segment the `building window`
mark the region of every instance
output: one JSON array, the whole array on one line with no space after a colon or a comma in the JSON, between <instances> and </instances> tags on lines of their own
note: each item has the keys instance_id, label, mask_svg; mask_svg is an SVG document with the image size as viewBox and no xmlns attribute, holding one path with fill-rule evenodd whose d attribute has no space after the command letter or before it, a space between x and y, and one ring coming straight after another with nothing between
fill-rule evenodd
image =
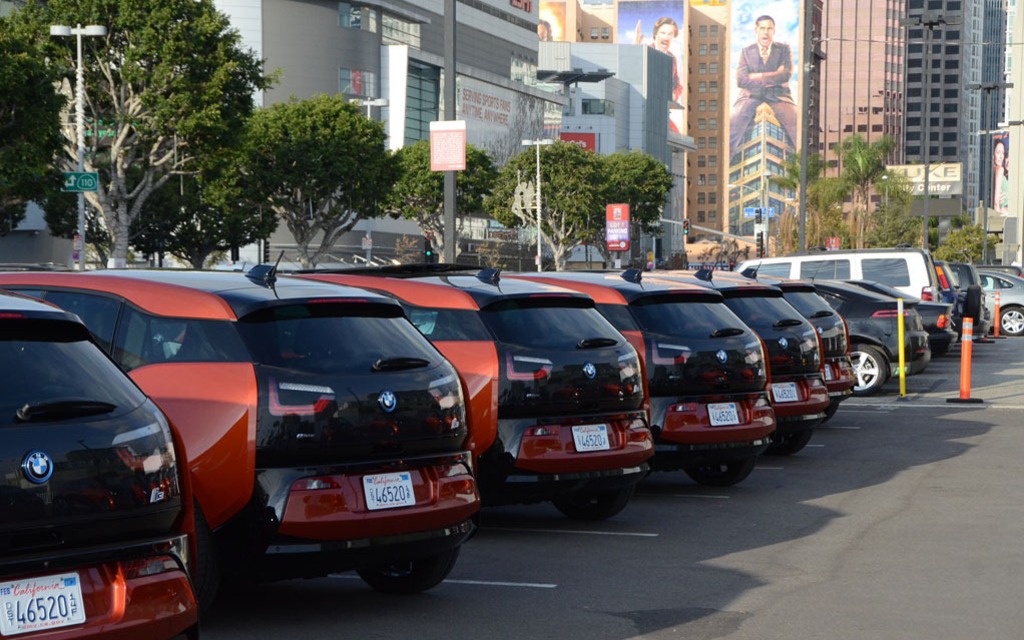
<instances>
[{"instance_id":1,"label":"building window","mask_svg":"<svg viewBox=\"0 0 1024 640\"><path fill-rule=\"evenodd\" d=\"M709 105L710 110L713 111L717 111L718 109L718 101L716 100L710 100Z\"/></svg>"},{"instance_id":2,"label":"building window","mask_svg":"<svg viewBox=\"0 0 1024 640\"><path fill-rule=\"evenodd\" d=\"M698 92L702 93L706 93L707 91L707 84L705 81L701 81L698 85Z\"/></svg>"},{"instance_id":3,"label":"building window","mask_svg":"<svg viewBox=\"0 0 1024 640\"><path fill-rule=\"evenodd\" d=\"M706 175L704 174L698 174L698 186L705 186L706 184Z\"/></svg>"},{"instance_id":4,"label":"building window","mask_svg":"<svg viewBox=\"0 0 1024 640\"><path fill-rule=\"evenodd\" d=\"M700 44L698 48L699 55L701 56L705 56L707 55L707 51L708 49L706 44Z\"/></svg>"},{"instance_id":5,"label":"building window","mask_svg":"<svg viewBox=\"0 0 1024 640\"><path fill-rule=\"evenodd\" d=\"M702 191L703 192L698 192L697 197L697 203L702 205L707 203L706 202L706 193Z\"/></svg>"},{"instance_id":6,"label":"building window","mask_svg":"<svg viewBox=\"0 0 1024 640\"><path fill-rule=\"evenodd\" d=\"M704 118L699 118L698 121L698 129L701 130L706 130L707 128L707 122Z\"/></svg>"},{"instance_id":7,"label":"building window","mask_svg":"<svg viewBox=\"0 0 1024 640\"><path fill-rule=\"evenodd\" d=\"M339 89L341 93L347 96L366 97L375 97L378 95L376 73L369 71L341 68L339 70Z\"/></svg>"},{"instance_id":8,"label":"building window","mask_svg":"<svg viewBox=\"0 0 1024 640\"><path fill-rule=\"evenodd\" d=\"M713 191L708 194L708 204L716 204L717 202L717 193Z\"/></svg>"},{"instance_id":9,"label":"building window","mask_svg":"<svg viewBox=\"0 0 1024 640\"><path fill-rule=\"evenodd\" d=\"M714 62L710 63L709 64L709 73L712 75L717 75L718 73L718 63Z\"/></svg>"},{"instance_id":10,"label":"building window","mask_svg":"<svg viewBox=\"0 0 1024 640\"><path fill-rule=\"evenodd\" d=\"M712 223L716 222L716 213L715 211L711 211L709 212L708 213L708 221Z\"/></svg>"},{"instance_id":11,"label":"building window","mask_svg":"<svg viewBox=\"0 0 1024 640\"><path fill-rule=\"evenodd\" d=\"M344 2L338 3L339 15L339 27L367 31L375 33L378 31L378 23L376 10L369 7L359 6Z\"/></svg>"},{"instance_id":12,"label":"building window","mask_svg":"<svg viewBox=\"0 0 1024 640\"><path fill-rule=\"evenodd\" d=\"M707 102L704 100L700 100L698 103L698 111L702 112L707 110Z\"/></svg>"},{"instance_id":13,"label":"building window","mask_svg":"<svg viewBox=\"0 0 1024 640\"><path fill-rule=\"evenodd\" d=\"M713 186L717 185L717 174L713 173L708 175L708 179L709 185Z\"/></svg>"},{"instance_id":14,"label":"building window","mask_svg":"<svg viewBox=\"0 0 1024 640\"><path fill-rule=\"evenodd\" d=\"M710 55L713 56L717 56L719 53L719 45L717 44L711 44L710 47Z\"/></svg>"},{"instance_id":15,"label":"building window","mask_svg":"<svg viewBox=\"0 0 1024 640\"><path fill-rule=\"evenodd\" d=\"M710 130L717 130L717 118L710 118L709 121L709 126Z\"/></svg>"},{"instance_id":16,"label":"building window","mask_svg":"<svg viewBox=\"0 0 1024 640\"><path fill-rule=\"evenodd\" d=\"M706 156L702 155L699 155L698 158L697 164L698 168L702 168L706 166Z\"/></svg>"},{"instance_id":17,"label":"building window","mask_svg":"<svg viewBox=\"0 0 1024 640\"><path fill-rule=\"evenodd\" d=\"M707 141L705 137L698 137L697 140L697 145L698 149L703 149L706 147L706 143Z\"/></svg>"},{"instance_id":18,"label":"building window","mask_svg":"<svg viewBox=\"0 0 1024 640\"><path fill-rule=\"evenodd\" d=\"M704 211L699 211L697 214L697 222L700 223L704 223L705 221L705 215L706 215Z\"/></svg>"},{"instance_id":19,"label":"building window","mask_svg":"<svg viewBox=\"0 0 1024 640\"><path fill-rule=\"evenodd\" d=\"M419 49L421 44L420 33L420 24L405 20L385 13L382 17L382 40L384 44L404 44Z\"/></svg>"},{"instance_id":20,"label":"building window","mask_svg":"<svg viewBox=\"0 0 1024 640\"><path fill-rule=\"evenodd\" d=\"M717 93L718 89L718 82L716 81L711 81L709 84L709 91L712 93Z\"/></svg>"},{"instance_id":21,"label":"building window","mask_svg":"<svg viewBox=\"0 0 1024 640\"><path fill-rule=\"evenodd\" d=\"M429 139L429 123L438 119L440 107L440 69L415 61L410 60L407 81L407 93L405 144L411 144L419 140Z\"/></svg>"},{"instance_id":22,"label":"building window","mask_svg":"<svg viewBox=\"0 0 1024 640\"><path fill-rule=\"evenodd\" d=\"M708 156L708 166L712 168L716 168L717 166L717 156L715 155L712 155Z\"/></svg>"},{"instance_id":23,"label":"building window","mask_svg":"<svg viewBox=\"0 0 1024 640\"><path fill-rule=\"evenodd\" d=\"M717 137L715 136L711 136L708 140L708 144L709 148L717 149L718 147Z\"/></svg>"},{"instance_id":24,"label":"building window","mask_svg":"<svg viewBox=\"0 0 1024 640\"><path fill-rule=\"evenodd\" d=\"M718 25L711 25L710 29L710 33L711 37L717 37L719 32Z\"/></svg>"},{"instance_id":25,"label":"building window","mask_svg":"<svg viewBox=\"0 0 1024 640\"><path fill-rule=\"evenodd\" d=\"M601 30L601 38L604 39L609 39L610 37L610 28L608 27L602 27Z\"/></svg>"},{"instance_id":26,"label":"building window","mask_svg":"<svg viewBox=\"0 0 1024 640\"><path fill-rule=\"evenodd\" d=\"M705 37L709 34L708 33L707 25L700 25L699 28L699 34L701 37Z\"/></svg>"},{"instance_id":27,"label":"building window","mask_svg":"<svg viewBox=\"0 0 1024 640\"><path fill-rule=\"evenodd\" d=\"M593 27L591 28L590 37L592 39L598 39L599 35L599 28L597 27Z\"/></svg>"},{"instance_id":28,"label":"building window","mask_svg":"<svg viewBox=\"0 0 1024 640\"><path fill-rule=\"evenodd\" d=\"M707 65L704 63L699 63L698 66L698 74L702 75L706 75L707 73Z\"/></svg>"}]
</instances>

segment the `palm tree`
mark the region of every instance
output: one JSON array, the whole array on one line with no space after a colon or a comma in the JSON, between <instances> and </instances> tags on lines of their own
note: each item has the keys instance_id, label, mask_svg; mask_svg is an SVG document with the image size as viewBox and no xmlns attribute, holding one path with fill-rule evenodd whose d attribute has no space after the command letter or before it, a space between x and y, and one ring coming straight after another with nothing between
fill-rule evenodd
<instances>
[{"instance_id":1,"label":"palm tree","mask_svg":"<svg viewBox=\"0 0 1024 640\"><path fill-rule=\"evenodd\" d=\"M771 183L786 191L795 193L797 202L794 206L798 206L799 200L805 196L799 192L800 182L801 157L799 153L794 153L787 158L785 164L785 173L773 175L769 178ZM777 255L785 255L792 253L797 242L797 230L795 229L796 215L787 213L780 224L782 245ZM819 153L813 153L808 158L807 176L808 190L810 192L813 184L820 179L824 169L824 162ZM811 197L809 192L807 202L808 219L809 227L821 228L820 221L814 220L815 216L811 206Z\"/></svg>"},{"instance_id":2,"label":"palm tree","mask_svg":"<svg viewBox=\"0 0 1024 640\"><path fill-rule=\"evenodd\" d=\"M863 248L868 225L868 212L871 192L874 184L886 172L885 159L896 143L891 137L886 136L868 144L859 134L843 139L836 147L836 152L840 159L842 168L840 176L851 187L853 199L850 221L850 228L854 248Z\"/></svg>"}]
</instances>

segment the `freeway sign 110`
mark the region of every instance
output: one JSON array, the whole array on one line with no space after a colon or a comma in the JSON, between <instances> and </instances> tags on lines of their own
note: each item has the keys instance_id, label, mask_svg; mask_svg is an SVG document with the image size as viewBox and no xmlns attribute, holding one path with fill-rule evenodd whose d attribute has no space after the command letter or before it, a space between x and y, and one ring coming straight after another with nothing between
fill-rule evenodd
<instances>
[{"instance_id":1,"label":"freeway sign 110","mask_svg":"<svg viewBox=\"0 0 1024 640\"><path fill-rule=\"evenodd\" d=\"M64 182L61 190L65 192L78 192L97 191L98 185L98 172L64 172Z\"/></svg>"}]
</instances>

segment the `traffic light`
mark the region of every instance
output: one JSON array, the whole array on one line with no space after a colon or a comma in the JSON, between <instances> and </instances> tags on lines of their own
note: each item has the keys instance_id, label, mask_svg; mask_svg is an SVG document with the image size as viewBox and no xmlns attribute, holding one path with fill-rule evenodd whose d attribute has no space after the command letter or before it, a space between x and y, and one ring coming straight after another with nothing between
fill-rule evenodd
<instances>
[{"instance_id":1,"label":"traffic light","mask_svg":"<svg viewBox=\"0 0 1024 640\"><path fill-rule=\"evenodd\" d=\"M682 224L683 234L685 235L689 235L690 229L690 223L689 219L683 219Z\"/></svg>"},{"instance_id":2,"label":"traffic light","mask_svg":"<svg viewBox=\"0 0 1024 640\"><path fill-rule=\"evenodd\" d=\"M430 238L424 238L424 262L429 263L433 263L434 259L434 251L432 246L432 242Z\"/></svg>"},{"instance_id":3,"label":"traffic light","mask_svg":"<svg viewBox=\"0 0 1024 640\"><path fill-rule=\"evenodd\" d=\"M758 207L759 208L755 208L755 223L757 224L761 224L762 222L762 208Z\"/></svg>"},{"instance_id":4,"label":"traffic light","mask_svg":"<svg viewBox=\"0 0 1024 640\"><path fill-rule=\"evenodd\" d=\"M758 231L756 234L756 239L757 247L756 245L757 253L757 257L761 258L765 257L764 248L764 240L762 232Z\"/></svg>"}]
</instances>

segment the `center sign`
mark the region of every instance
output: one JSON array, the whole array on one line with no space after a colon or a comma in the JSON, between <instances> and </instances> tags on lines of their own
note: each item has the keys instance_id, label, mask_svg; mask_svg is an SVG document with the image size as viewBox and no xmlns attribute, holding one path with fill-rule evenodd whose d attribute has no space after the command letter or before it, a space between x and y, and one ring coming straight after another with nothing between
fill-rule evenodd
<instances>
[{"instance_id":1,"label":"center sign","mask_svg":"<svg viewBox=\"0 0 1024 640\"><path fill-rule=\"evenodd\" d=\"M606 242L608 251L629 251L630 245L629 204L609 204L606 208Z\"/></svg>"}]
</instances>

